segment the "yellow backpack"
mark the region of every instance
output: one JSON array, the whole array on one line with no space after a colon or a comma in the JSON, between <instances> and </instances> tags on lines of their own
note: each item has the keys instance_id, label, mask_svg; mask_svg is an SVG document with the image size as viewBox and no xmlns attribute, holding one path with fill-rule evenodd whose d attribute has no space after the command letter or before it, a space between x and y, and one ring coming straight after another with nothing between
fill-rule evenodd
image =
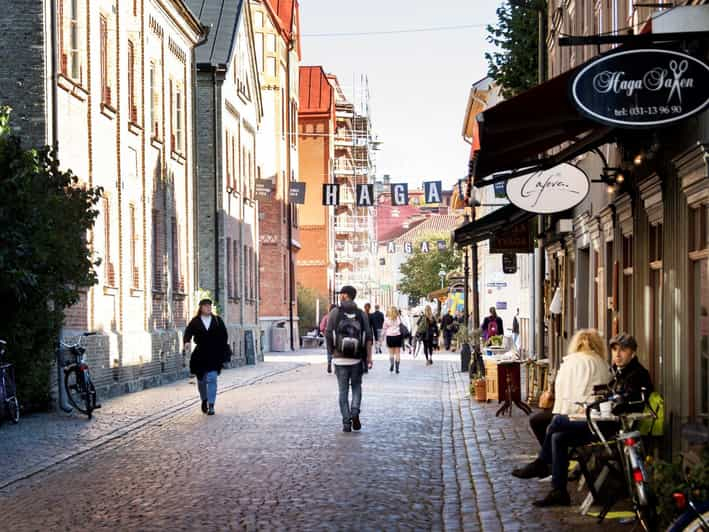
<instances>
[{"instance_id":1,"label":"yellow backpack","mask_svg":"<svg viewBox=\"0 0 709 532\"><path fill-rule=\"evenodd\" d=\"M660 393L656 392L652 392L645 407L644 413L654 413L656 418L643 419L638 422L638 431L644 436L662 436L664 429L664 399Z\"/></svg>"}]
</instances>

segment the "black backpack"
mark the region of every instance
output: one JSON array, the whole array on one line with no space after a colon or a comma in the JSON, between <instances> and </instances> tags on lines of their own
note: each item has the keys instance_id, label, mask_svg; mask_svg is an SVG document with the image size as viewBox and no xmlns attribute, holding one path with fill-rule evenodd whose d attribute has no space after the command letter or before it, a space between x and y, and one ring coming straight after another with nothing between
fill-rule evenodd
<instances>
[{"instance_id":1,"label":"black backpack","mask_svg":"<svg viewBox=\"0 0 709 532\"><path fill-rule=\"evenodd\" d=\"M340 308L338 312L338 316L335 334L336 350L345 358L361 358L361 354L363 343L363 329L358 310L350 313Z\"/></svg>"}]
</instances>

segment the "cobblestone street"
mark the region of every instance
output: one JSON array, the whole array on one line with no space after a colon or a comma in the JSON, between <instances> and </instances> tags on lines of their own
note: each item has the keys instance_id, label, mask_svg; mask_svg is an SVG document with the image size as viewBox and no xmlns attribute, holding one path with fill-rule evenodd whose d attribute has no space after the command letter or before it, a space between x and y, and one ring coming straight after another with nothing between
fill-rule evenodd
<instances>
[{"instance_id":1,"label":"cobblestone street","mask_svg":"<svg viewBox=\"0 0 709 532\"><path fill-rule=\"evenodd\" d=\"M335 376L325 374L324 364L305 364L318 358L313 352L309 357L273 356L264 365L223 372L215 417L204 416L199 410L193 385L183 382L109 400L92 422L74 416L40 415L24 418L18 426L3 425L0 429L4 457L0 463L0 500L5 530L427 530L599 530L593 519L579 516L574 509L536 511L530 503L548 488L531 480L531 485L510 476L509 470L536 450L520 411L511 418L494 418L496 405L479 405L468 400L464 375L455 371L456 363L440 361L428 368L420 361L404 360L400 376L390 374L385 360L377 359L374 370L365 378L361 433L342 434L337 404Z\"/></svg>"}]
</instances>

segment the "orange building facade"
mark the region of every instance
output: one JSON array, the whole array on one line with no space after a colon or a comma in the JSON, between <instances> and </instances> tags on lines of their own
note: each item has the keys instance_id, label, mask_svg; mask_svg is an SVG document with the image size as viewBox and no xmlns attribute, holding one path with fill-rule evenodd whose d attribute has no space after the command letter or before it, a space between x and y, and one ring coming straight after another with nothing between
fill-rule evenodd
<instances>
[{"instance_id":1,"label":"orange building facade","mask_svg":"<svg viewBox=\"0 0 709 532\"><path fill-rule=\"evenodd\" d=\"M321 300L327 302L334 291L335 268L334 251L334 207L322 206L322 185L331 182L334 157L334 136L336 127L335 100L334 89L321 66L302 66L300 72L298 125L299 141L299 173L301 181L306 183L305 203L299 206L299 217L302 247L298 254L296 276L299 285L315 291Z\"/></svg>"}]
</instances>

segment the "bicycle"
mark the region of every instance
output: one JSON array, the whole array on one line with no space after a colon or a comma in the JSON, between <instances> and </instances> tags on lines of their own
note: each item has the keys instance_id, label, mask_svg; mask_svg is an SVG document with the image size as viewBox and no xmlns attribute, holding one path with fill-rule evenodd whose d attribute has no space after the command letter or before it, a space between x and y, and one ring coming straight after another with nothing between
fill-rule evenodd
<instances>
[{"instance_id":1,"label":"bicycle","mask_svg":"<svg viewBox=\"0 0 709 532\"><path fill-rule=\"evenodd\" d=\"M627 401L627 395L619 394L612 394L588 404L584 404L587 424L591 432L603 446L609 459L606 465L613 470L610 461L614 460L620 463L628 492L631 498L634 512L639 523L646 532L654 532L657 528L657 500L649 484L649 476L645 466L645 456L641 433L633 429L633 425L638 421L644 419L656 419L655 412L621 414L617 416L621 424L621 428L612 441L607 441L592 414L593 409L598 409L601 403L610 402L612 407L621 404L629 405L646 404L645 391L643 389L641 401ZM612 502L607 502L600 514L599 521L603 520L612 506ZM593 488L593 483L588 483L594 497L597 501L597 494ZM615 450L610 446L615 442Z\"/></svg>"},{"instance_id":2,"label":"bicycle","mask_svg":"<svg viewBox=\"0 0 709 532\"><path fill-rule=\"evenodd\" d=\"M88 364L86 363L85 356L86 349L81 345L84 338L97 334L93 332L86 332L81 335L78 342L73 344L69 344L59 341L59 349L66 349L72 356L72 360L66 362L63 369L64 373L64 387L70 404L78 411L86 415L91 419L93 410L101 408L101 405L96 403L96 390L91 378Z\"/></svg>"},{"instance_id":3,"label":"bicycle","mask_svg":"<svg viewBox=\"0 0 709 532\"><path fill-rule=\"evenodd\" d=\"M680 470L684 483L684 488L673 492L672 495L677 511L680 515L671 523L668 532L709 532L709 500L702 501L695 497L690 481L690 476L686 467L688 455L681 454ZM695 426L687 425L681 428L683 438L691 443L702 445L709 445L709 429L704 426Z\"/></svg>"},{"instance_id":4,"label":"bicycle","mask_svg":"<svg viewBox=\"0 0 709 532\"><path fill-rule=\"evenodd\" d=\"M16 395L16 386L14 368L13 364L9 363L2 363L6 352L7 342L0 339L0 404L4 412L0 410L0 423L2 420L2 414L6 413L10 420L15 424L19 423L20 415L20 407L18 399Z\"/></svg>"}]
</instances>

